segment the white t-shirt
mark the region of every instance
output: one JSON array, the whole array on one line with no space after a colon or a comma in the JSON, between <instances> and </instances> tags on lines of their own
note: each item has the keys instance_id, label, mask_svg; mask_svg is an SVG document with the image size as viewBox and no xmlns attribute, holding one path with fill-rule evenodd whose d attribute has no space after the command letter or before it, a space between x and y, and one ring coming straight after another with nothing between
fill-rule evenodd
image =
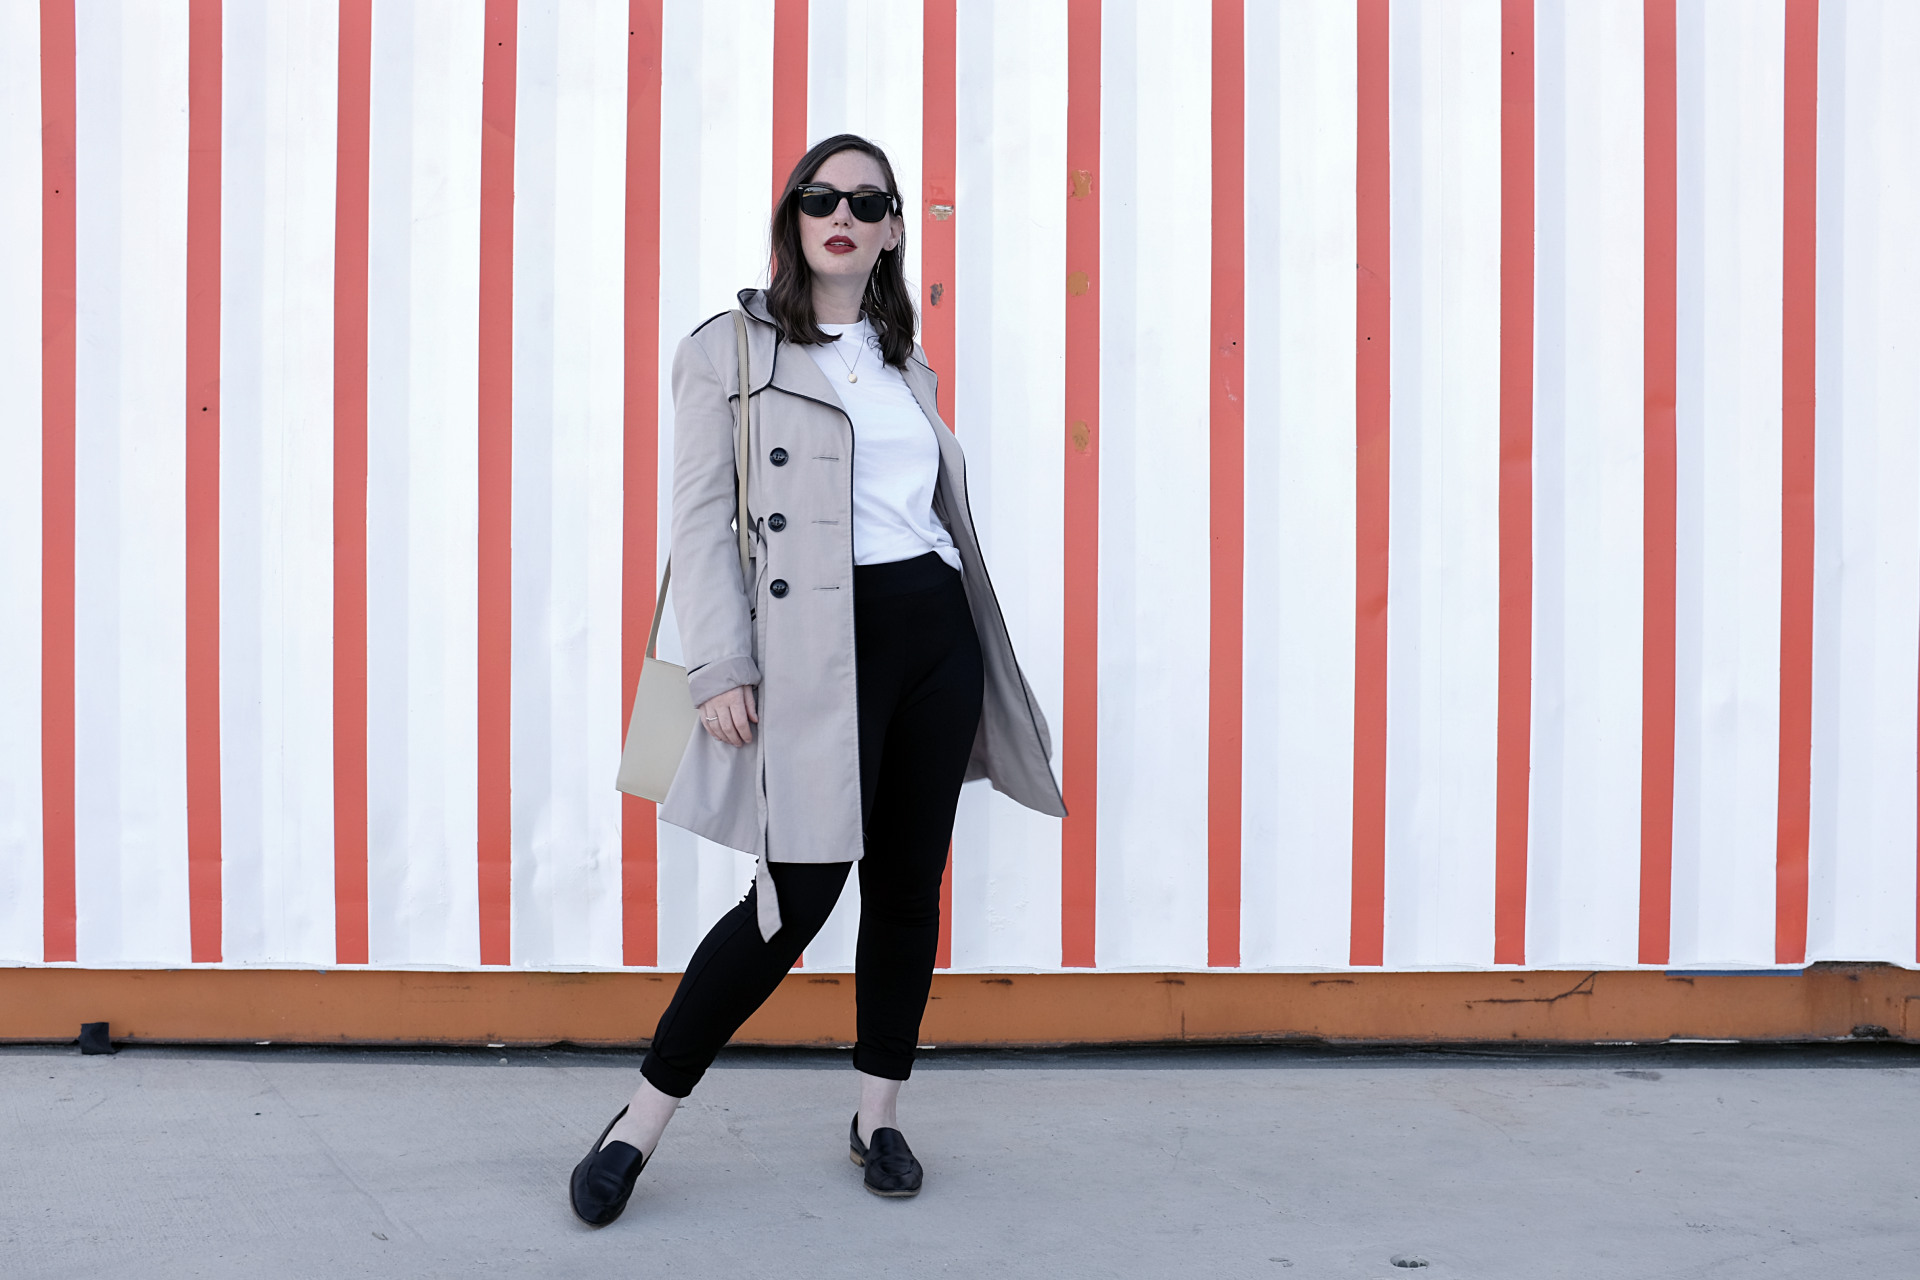
<instances>
[{"instance_id":1,"label":"white t-shirt","mask_svg":"<svg viewBox=\"0 0 1920 1280\"><path fill-rule=\"evenodd\" d=\"M853 524L855 564L876 564L908 560L932 551L958 571L961 560L948 532L931 511L940 460L934 429L898 370L885 362L877 337L864 317L855 324L819 324L820 330L839 339L835 342L804 347L835 390L852 423L855 445L853 455ZM850 367L858 381L847 381Z\"/></svg>"}]
</instances>

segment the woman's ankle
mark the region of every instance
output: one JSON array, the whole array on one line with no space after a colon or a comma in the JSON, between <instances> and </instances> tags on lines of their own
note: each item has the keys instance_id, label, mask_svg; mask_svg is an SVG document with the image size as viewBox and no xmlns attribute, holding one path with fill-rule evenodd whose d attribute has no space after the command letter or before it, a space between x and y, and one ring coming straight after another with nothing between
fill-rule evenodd
<instances>
[{"instance_id":1,"label":"woman's ankle","mask_svg":"<svg viewBox=\"0 0 1920 1280\"><path fill-rule=\"evenodd\" d=\"M863 1142L870 1141L873 1130L880 1128L898 1128L897 1102L902 1082L860 1072L861 1092L856 1129Z\"/></svg>"},{"instance_id":2,"label":"woman's ankle","mask_svg":"<svg viewBox=\"0 0 1920 1280\"><path fill-rule=\"evenodd\" d=\"M627 1111L608 1134L607 1142L622 1141L637 1148L650 1159L665 1129L682 1100L665 1094L643 1078L627 1107Z\"/></svg>"}]
</instances>

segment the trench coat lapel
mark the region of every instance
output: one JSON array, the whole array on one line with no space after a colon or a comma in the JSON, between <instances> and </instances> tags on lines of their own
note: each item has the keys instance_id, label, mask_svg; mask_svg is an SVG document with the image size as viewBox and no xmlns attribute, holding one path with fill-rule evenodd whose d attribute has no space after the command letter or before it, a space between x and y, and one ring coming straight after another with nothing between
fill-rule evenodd
<instances>
[{"instance_id":1,"label":"trench coat lapel","mask_svg":"<svg viewBox=\"0 0 1920 1280\"><path fill-rule=\"evenodd\" d=\"M747 315L761 324L750 328L751 373L756 394L769 386L826 405L846 417L845 408L829 381L810 356L793 345L778 341L778 331L766 307L764 290L741 290L738 297Z\"/></svg>"},{"instance_id":2,"label":"trench coat lapel","mask_svg":"<svg viewBox=\"0 0 1920 1280\"><path fill-rule=\"evenodd\" d=\"M903 377L930 424L944 429L945 425L937 410L937 376L915 355L910 356L903 371Z\"/></svg>"},{"instance_id":3,"label":"trench coat lapel","mask_svg":"<svg viewBox=\"0 0 1920 1280\"><path fill-rule=\"evenodd\" d=\"M773 368L770 383L776 389L827 405L846 417L845 409L829 381L809 353L791 344L781 343L772 349Z\"/></svg>"}]
</instances>

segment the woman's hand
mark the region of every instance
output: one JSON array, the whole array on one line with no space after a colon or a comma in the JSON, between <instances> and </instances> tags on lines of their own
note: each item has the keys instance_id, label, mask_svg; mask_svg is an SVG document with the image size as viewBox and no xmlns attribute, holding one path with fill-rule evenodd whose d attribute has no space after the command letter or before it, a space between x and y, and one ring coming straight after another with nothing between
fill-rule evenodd
<instances>
[{"instance_id":1,"label":"woman's hand","mask_svg":"<svg viewBox=\"0 0 1920 1280\"><path fill-rule=\"evenodd\" d=\"M749 686L741 685L715 696L699 706L698 710L703 724L708 733L717 740L735 746L745 746L753 740L750 724L758 722L753 689Z\"/></svg>"}]
</instances>

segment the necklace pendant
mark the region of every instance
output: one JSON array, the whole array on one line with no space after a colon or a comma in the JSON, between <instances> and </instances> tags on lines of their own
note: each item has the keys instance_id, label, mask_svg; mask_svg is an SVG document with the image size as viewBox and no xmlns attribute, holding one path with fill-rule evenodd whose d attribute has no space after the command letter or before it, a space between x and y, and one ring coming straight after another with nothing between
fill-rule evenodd
<instances>
[{"instance_id":1,"label":"necklace pendant","mask_svg":"<svg viewBox=\"0 0 1920 1280\"><path fill-rule=\"evenodd\" d=\"M856 374L849 372L847 379L848 383L857 383L858 379Z\"/></svg>"}]
</instances>

